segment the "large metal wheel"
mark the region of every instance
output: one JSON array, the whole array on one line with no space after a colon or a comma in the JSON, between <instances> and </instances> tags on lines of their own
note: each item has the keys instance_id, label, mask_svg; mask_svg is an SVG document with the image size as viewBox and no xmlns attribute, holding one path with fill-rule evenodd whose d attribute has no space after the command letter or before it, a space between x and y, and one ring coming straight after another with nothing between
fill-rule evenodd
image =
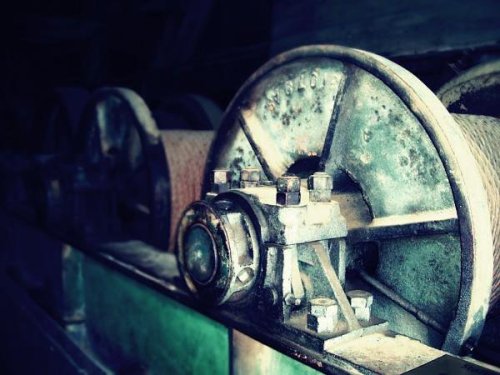
<instances>
[{"instance_id":1,"label":"large metal wheel","mask_svg":"<svg viewBox=\"0 0 500 375\"><path fill-rule=\"evenodd\" d=\"M93 94L83 117L82 134L79 152L84 158L86 173L91 176L91 183L93 189L99 190L99 184L103 183L114 201L109 208L109 212L102 214L102 207L94 207L92 216L101 228L96 232L107 232L109 227L116 228L117 232L127 234L152 244L164 250L173 248L173 240L177 222L185 206L194 200L200 199L201 185L206 157L213 135L213 131L192 131L183 129L189 122L169 112L163 111L163 128L183 130L159 130L157 122L140 96L130 90L122 88L103 88ZM204 107L199 105L193 105L201 113ZM198 120L208 122L208 115ZM208 124L197 124L202 128L207 128ZM95 194L96 201L101 195ZM94 204L91 197L89 205Z\"/></svg>"},{"instance_id":2,"label":"large metal wheel","mask_svg":"<svg viewBox=\"0 0 500 375\"><path fill-rule=\"evenodd\" d=\"M78 154L83 155L84 166L95 175L106 174L102 179L105 184L112 184L111 189L116 192L116 213L102 212L103 207L95 207L94 212L98 215L110 215L106 221L115 221L120 230L162 248L166 248L168 241L170 195L169 189L168 169L159 130L147 106L141 98L131 90L123 88L104 88L95 92L90 99L82 119L82 133L79 139ZM99 178L95 178L93 183L98 184Z\"/></svg>"},{"instance_id":3,"label":"large metal wheel","mask_svg":"<svg viewBox=\"0 0 500 375\"><path fill-rule=\"evenodd\" d=\"M493 248L486 194L475 160L466 141L452 117L435 95L412 74L386 59L364 51L334 46L310 46L296 49L277 56L252 75L235 96L226 112L211 150L206 171L229 167L236 183L242 168L256 166L270 182L289 171L304 177L321 169L334 177L333 199L338 199L349 226L348 283L361 283L357 276L360 269L376 278L444 327L441 332L422 322L393 301L375 291L374 314L389 321L392 329L457 354L465 342L475 342L481 332L488 306L492 281ZM374 226L385 228L373 236L363 236ZM415 224L410 232L399 229L409 223ZM208 172L205 176L205 193L210 188Z\"/></svg>"}]
</instances>

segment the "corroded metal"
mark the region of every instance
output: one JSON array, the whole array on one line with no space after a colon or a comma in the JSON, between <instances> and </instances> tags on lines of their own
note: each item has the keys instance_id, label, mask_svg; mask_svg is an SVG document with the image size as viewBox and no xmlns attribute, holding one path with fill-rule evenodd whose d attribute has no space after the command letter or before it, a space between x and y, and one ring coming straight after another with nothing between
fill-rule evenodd
<instances>
[{"instance_id":1,"label":"corroded metal","mask_svg":"<svg viewBox=\"0 0 500 375\"><path fill-rule=\"evenodd\" d=\"M228 302L237 302L247 298L256 281L260 265L260 250L257 243L258 239L251 219L243 210L230 202L221 199L220 204L210 205L204 202L196 202L189 206L180 220L177 241L179 268L188 287L198 298L212 304L222 304Z\"/></svg>"},{"instance_id":2,"label":"corroded metal","mask_svg":"<svg viewBox=\"0 0 500 375\"><path fill-rule=\"evenodd\" d=\"M218 169L220 170L215 170L211 172L211 177L210 184L211 182L212 193L218 194L226 191L231 188L231 172L227 169Z\"/></svg>"},{"instance_id":3,"label":"corroded metal","mask_svg":"<svg viewBox=\"0 0 500 375\"><path fill-rule=\"evenodd\" d=\"M208 194L206 201L195 202L186 210L181 221L177 238L180 270L189 289L200 299L208 303L219 305L238 302L234 309L244 305L246 310L255 311L255 315L250 318L253 324L261 324L285 331L292 337L316 348L326 349L337 342L385 328L385 322L369 317L370 306L355 306L360 316L359 321L344 291L343 284L345 277L345 244L344 239L347 234L346 224L336 201L310 201L308 192L302 188L300 177L289 175L278 178L276 189L280 193L296 193L303 198L295 204L285 204L275 200L273 186L259 186L234 189L214 196L213 191ZM243 174L249 173L244 169Z\"/></svg>"},{"instance_id":4,"label":"corroded metal","mask_svg":"<svg viewBox=\"0 0 500 375\"><path fill-rule=\"evenodd\" d=\"M283 205L299 205L301 197L300 186L300 177L290 174L285 175L281 176L276 180L276 203Z\"/></svg>"},{"instance_id":5,"label":"corroded metal","mask_svg":"<svg viewBox=\"0 0 500 375\"><path fill-rule=\"evenodd\" d=\"M308 178L309 197L311 201L322 202L331 200L331 192L333 188L333 180L331 176L324 172L316 172Z\"/></svg>"},{"instance_id":6,"label":"corroded metal","mask_svg":"<svg viewBox=\"0 0 500 375\"><path fill-rule=\"evenodd\" d=\"M338 306L334 299L326 298L314 298L309 303L309 311L307 317L307 324L308 328L313 330L318 333L322 334L326 333L326 334L334 332L338 321Z\"/></svg>"},{"instance_id":7,"label":"corroded metal","mask_svg":"<svg viewBox=\"0 0 500 375\"><path fill-rule=\"evenodd\" d=\"M335 46L310 46L296 49L278 56L254 73L238 92L227 110L208 160L207 170L226 168L231 170L234 180L238 181L241 169L250 165L259 167L265 179L275 181L282 175L290 172L305 177L317 171L324 171L333 177L334 194L341 206L356 208L356 213L341 211L346 215L349 229L348 267L368 267L375 276L448 327L446 334L442 336L430 327L416 324L414 317L387 299L375 298L373 313L391 320L395 315L401 318L392 321L394 330L457 353L465 341L479 337L487 310L491 286L493 250L486 195L474 158L451 116L427 87L407 71L385 59L366 52ZM204 191L209 191L207 174Z\"/></svg>"},{"instance_id":8,"label":"corroded metal","mask_svg":"<svg viewBox=\"0 0 500 375\"><path fill-rule=\"evenodd\" d=\"M260 174L260 170L257 168L243 168L240 174L240 187L242 188L251 187L255 187L259 185L261 177Z\"/></svg>"}]
</instances>

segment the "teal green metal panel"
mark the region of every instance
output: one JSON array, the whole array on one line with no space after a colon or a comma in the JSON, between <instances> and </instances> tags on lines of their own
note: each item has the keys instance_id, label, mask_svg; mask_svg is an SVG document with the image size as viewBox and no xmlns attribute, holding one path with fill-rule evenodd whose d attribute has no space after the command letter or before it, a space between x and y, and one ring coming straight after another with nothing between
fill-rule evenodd
<instances>
[{"instance_id":1,"label":"teal green metal panel","mask_svg":"<svg viewBox=\"0 0 500 375\"><path fill-rule=\"evenodd\" d=\"M460 238L456 235L438 235L426 237L412 237L390 240L381 242L379 246L379 257L377 271L378 278L384 283L391 286L398 294L444 325L452 319L457 307L460 285L461 269ZM391 322L391 329L436 347L441 346L443 337L429 327L417 321L414 316L408 313L398 306L383 298L376 297L373 310L376 315Z\"/></svg>"},{"instance_id":2,"label":"teal green metal panel","mask_svg":"<svg viewBox=\"0 0 500 375\"><path fill-rule=\"evenodd\" d=\"M84 319L84 296L83 287L82 264L83 254L71 246L67 245L63 245L62 250L62 276L62 288L62 318L67 322L76 322Z\"/></svg>"},{"instance_id":3,"label":"teal green metal panel","mask_svg":"<svg viewBox=\"0 0 500 375\"><path fill-rule=\"evenodd\" d=\"M132 279L117 271L86 257L83 266L86 306L86 321L90 336L101 355L115 358L121 358L122 362L145 368L148 374L229 374L229 335L226 327L188 308L155 290Z\"/></svg>"}]
</instances>

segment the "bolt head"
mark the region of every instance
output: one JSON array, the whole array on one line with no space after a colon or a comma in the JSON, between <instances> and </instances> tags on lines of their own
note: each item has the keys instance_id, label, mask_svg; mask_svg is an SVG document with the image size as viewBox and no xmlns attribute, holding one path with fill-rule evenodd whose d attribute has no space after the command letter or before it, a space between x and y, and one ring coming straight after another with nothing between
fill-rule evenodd
<instances>
[{"instance_id":1,"label":"bolt head","mask_svg":"<svg viewBox=\"0 0 500 375\"><path fill-rule=\"evenodd\" d=\"M276 184L277 191L280 193L286 193L291 192L295 193L300 192L300 178L297 176L293 175L289 174L291 175L284 175L278 178Z\"/></svg>"},{"instance_id":2,"label":"bolt head","mask_svg":"<svg viewBox=\"0 0 500 375\"><path fill-rule=\"evenodd\" d=\"M276 196L276 203L282 205L288 206L289 205L296 205L300 204L301 195L300 192L278 192Z\"/></svg>"},{"instance_id":3,"label":"bolt head","mask_svg":"<svg viewBox=\"0 0 500 375\"><path fill-rule=\"evenodd\" d=\"M293 294L287 294L284 299L286 304L289 305L299 306L302 304L302 300L300 298L296 298Z\"/></svg>"},{"instance_id":4,"label":"bolt head","mask_svg":"<svg viewBox=\"0 0 500 375\"><path fill-rule=\"evenodd\" d=\"M363 308L370 307L373 303L373 295L370 293L366 291L362 290L352 290L346 293L350 301L351 306L354 308Z\"/></svg>"},{"instance_id":5,"label":"bolt head","mask_svg":"<svg viewBox=\"0 0 500 375\"><path fill-rule=\"evenodd\" d=\"M315 172L313 175L309 176L308 181L308 189L311 190L326 190L331 191L333 188L333 181L332 177L328 174L324 172Z\"/></svg>"},{"instance_id":6,"label":"bolt head","mask_svg":"<svg viewBox=\"0 0 500 375\"><path fill-rule=\"evenodd\" d=\"M243 284L247 284L252 280L254 276L254 272L252 268L248 267L244 267L246 268L241 269L237 276L237 279Z\"/></svg>"},{"instance_id":7,"label":"bolt head","mask_svg":"<svg viewBox=\"0 0 500 375\"><path fill-rule=\"evenodd\" d=\"M361 321L366 321L366 322L370 320L371 311L371 307L356 307L358 308L353 308L355 315L356 318Z\"/></svg>"},{"instance_id":8,"label":"bolt head","mask_svg":"<svg viewBox=\"0 0 500 375\"><path fill-rule=\"evenodd\" d=\"M321 298L314 298L309 301L309 314L318 317L334 317L338 315L338 306L335 300L328 298L319 297Z\"/></svg>"},{"instance_id":9,"label":"bolt head","mask_svg":"<svg viewBox=\"0 0 500 375\"><path fill-rule=\"evenodd\" d=\"M230 170L226 169L217 169L212 171L211 176L211 191L218 194L229 190L231 186L231 174Z\"/></svg>"},{"instance_id":10,"label":"bolt head","mask_svg":"<svg viewBox=\"0 0 500 375\"><path fill-rule=\"evenodd\" d=\"M335 332L335 328L338 322L338 317L334 318L326 317L319 317L308 314L307 317L307 327L312 330L319 334L331 334Z\"/></svg>"},{"instance_id":11,"label":"bolt head","mask_svg":"<svg viewBox=\"0 0 500 375\"><path fill-rule=\"evenodd\" d=\"M211 182L214 184L226 184L230 182L231 178L231 173L229 169L216 169L212 171L211 176Z\"/></svg>"},{"instance_id":12,"label":"bolt head","mask_svg":"<svg viewBox=\"0 0 500 375\"><path fill-rule=\"evenodd\" d=\"M260 180L260 171L258 168L250 167L248 168L243 168L240 173L240 181L255 182L259 182Z\"/></svg>"},{"instance_id":13,"label":"bolt head","mask_svg":"<svg viewBox=\"0 0 500 375\"><path fill-rule=\"evenodd\" d=\"M338 306L335 300L328 298L319 297L321 298L317 298L311 299L309 303L309 311L307 317L307 324L308 328L318 333L322 334L333 333L338 322Z\"/></svg>"}]
</instances>

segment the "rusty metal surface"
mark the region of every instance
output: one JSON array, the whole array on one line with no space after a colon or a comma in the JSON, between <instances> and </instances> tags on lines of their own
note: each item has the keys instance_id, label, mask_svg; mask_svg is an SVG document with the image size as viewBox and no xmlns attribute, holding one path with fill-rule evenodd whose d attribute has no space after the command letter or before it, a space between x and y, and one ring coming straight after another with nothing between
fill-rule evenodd
<instances>
[{"instance_id":1,"label":"rusty metal surface","mask_svg":"<svg viewBox=\"0 0 500 375\"><path fill-rule=\"evenodd\" d=\"M486 194L474 162L474 158L451 116L431 91L406 70L382 58L363 51L334 46L310 46L296 49L276 57L251 76L235 96L226 113L209 157L208 170L229 168L236 182L242 169L250 166L260 168L263 179L275 180L281 174L290 172L308 175L317 170L324 170L334 177L334 189L352 189L353 182L360 189L372 219L394 222L399 217L421 216L430 219L429 229L443 217L443 212L457 212L458 227L453 224L454 215L447 215L449 223L441 227L442 236L435 237L430 233L420 233L424 238L408 237L382 242L380 262L375 274L413 303L420 303L435 319L437 314L449 327L446 337L432 339L430 329L415 325L411 318L394 311L388 313L392 318L398 316L399 330L456 353L468 338L477 338L481 331L488 305L491 281L493 252ZM209 174L205 175L205 191L209 191Z\"/></svg>"},{"instance_id":2,"label":"rusty metal surface","mask_svg":"<svg viewBox=\"0 0 500 375\"><path fill-rule=\"evenodd\" d=\"M205 164L210 145L214 135L214 131L192 131L172 130L168 131L164 131L160 131L166 159L168 164L171 200L170 211L169 250L173 251L175 244L175 232L182 213L187 206L192 202L201 199L202 184Z\"/></svg>"},{"instance_id":3,"label":"rusty metal surface","mask_svg":"<svg viewBox=\"0 0 500 375\"><path fill-rule=\"evenodd\" d=\"M177 305L174 301L178 301L222 323L227 327L234 327L245 334L232 339L234 361L226 364L222 369L231 369L236 373L272 373L276 371L283 373L314 373L313 368L321 372L358 374L376 372L377 366L388 371L395 365L390 359L396 358L402 361L396 364L400 371L407 370L431 360L433 353L443 353L415 341L402 337L394 339L393 333L388 332L357 338L350 342L341 343L322 353L308 349L305 344L285 336L281 332L267 328L259 332L249 318L253 315L253 311L229 309L211 310L199 305L195 305L183 290L177 288L176 277L178 273L169 253L158 254L157 250L136 241L132 243L107 244L99 249L82 248L85 252L87 265L94 263L91 271L86 274L91 280L92 287L87 290L101 290L97 297L91 292L89 296L93 299L94 328L100 326L102 333L108 334L110 330L118 329L112 335L120 335L120 340L113 339L112 343L128 350L135 359L144 356L153 367L169 359L148 356L149 351L145 354L143 345L150 345L156 333L161 333L159 337L166 337L158 327L166 328L163 323L158 325L154 317L166 317L168 329L174 327L173 333L179 326L177 320L172 327L171 315L180 311L182 316L174 316L181 322L180 339L187 336L192 342L193 335L186 335L184 324L196 317L198 313ZM150 311L154 312L152 319L140 320L154 322L145 328L137 324L137 319L125 320L116 317L124 312L116 309L112 306L124 306L127 311L131 302L133 309L138 308L140 314ZM167 313L149 299L152 294L157 294L158 304L173 304L174 308ZM197 319L195 332L204 331L205 327L214 325L213 321L201 322ZM96 312L103 304L95 304L95 298L107 306ZM147 258L140 270L136 269L136 265ZM144 337L142 330L154 333ZM200 368L207 368L207 362L201 362ZM227 353L228 348L224 347L219 353ZM113 300L117 298L123 300L117 304ZM198 341L193 342L220 342L218 341Z\"/></svg>"},{"instance_id":4,"label":"rusty metal surface","mask_svg":"<svg viewBox=\"0 0 500 375\"><path fill-rule=\"evenodd\" d=\"M400 374L415 368L437 358L441 357L444 353L431 347L426 346L419 342L406 337L397 335L393 337L381 334L372 334L347 343L339 346L331 351L334 356L342 358L348 362L355 363L359 366L363 366L377 374Z\"/></svg>"}]
</instances>

